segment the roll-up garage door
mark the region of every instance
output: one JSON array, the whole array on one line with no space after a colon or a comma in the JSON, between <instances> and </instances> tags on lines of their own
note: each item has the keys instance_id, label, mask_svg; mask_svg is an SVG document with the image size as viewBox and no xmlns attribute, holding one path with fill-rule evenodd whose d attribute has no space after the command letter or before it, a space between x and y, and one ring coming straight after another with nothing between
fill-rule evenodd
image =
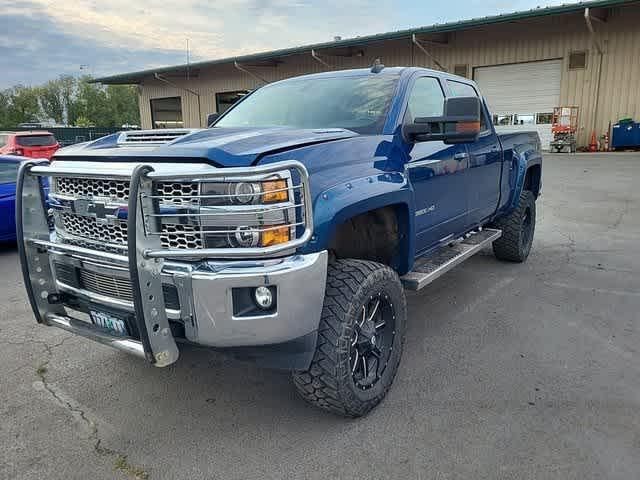
<instances>
[{"instance_id":1,"label":"roll-up garage door","mask_svg":"<svg viewBox=\"0 0 640 480\"><path fill-rule=\"evenodd\" d=\"M474 73L474 78L486 99L493 116L493 120L497 130L505 132L511 131L532 130L538 131L542 142L543 148L548 149L552 139L551 126L553 108L559 106L562 65L562 60L544 61L484 67L475 68Z\"/></svg>"}]
</instances>

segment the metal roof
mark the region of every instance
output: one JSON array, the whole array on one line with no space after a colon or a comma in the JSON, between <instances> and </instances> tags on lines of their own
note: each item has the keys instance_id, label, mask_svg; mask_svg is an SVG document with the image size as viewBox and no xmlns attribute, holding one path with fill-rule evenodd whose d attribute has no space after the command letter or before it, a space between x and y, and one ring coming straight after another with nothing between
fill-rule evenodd
<instances>
[{"instance_id":1,"label":"metal roof","mask_svg":"<svg viewBox=\"0 0 640 480\"><path fill-rule=\"evenodd\" d=\"M635 3L639 0L596 0L546 7L539 7L528 10L478 18L395 31L321 43L307 45L258 53L224 58L206 61L156 68L97 78L92 81L107 84L118 84L137 83L145 77L158 73L178 72L182 70L203 68L220 64L237 62L260 61L268 60L322 49L358 46L369 43L406 38L416 34L442 33L488 25L546 16L578 12L586 8L603 8Z\"/></svg>"}]
</instances>

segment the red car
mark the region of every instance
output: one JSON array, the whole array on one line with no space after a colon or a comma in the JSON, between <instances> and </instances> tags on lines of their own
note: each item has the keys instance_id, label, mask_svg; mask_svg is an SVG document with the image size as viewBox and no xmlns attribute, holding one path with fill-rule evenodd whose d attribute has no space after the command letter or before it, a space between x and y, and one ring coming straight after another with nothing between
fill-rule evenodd
<instances>
[{"instance_id":1,"label":"red car","mask_svg":"<svg viewBox=\"0 0 640 480\"><path fill-rule=\"evenodd\" d=\"M52 133L45 131L27 131L23 132L0 132L0 155L16 155L34 158L41 158L50 159L60 146Z\"/></svg>"}]
</instances>

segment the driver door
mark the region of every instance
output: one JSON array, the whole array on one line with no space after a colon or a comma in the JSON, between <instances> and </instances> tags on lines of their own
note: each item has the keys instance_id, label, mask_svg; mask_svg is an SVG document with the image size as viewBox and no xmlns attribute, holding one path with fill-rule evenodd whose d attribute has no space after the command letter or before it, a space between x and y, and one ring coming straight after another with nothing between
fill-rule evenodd
<instances>
[{"instance_id":1,"label":"driver door","mask_svg":"<svg viewBox=\"0 0 640 480\"><path fill-rule=\"evenodd\" d=\"M426 141L409 144L406 168L414 193L416 238L416 250L417 256L452 239L464 232L468 225L468 178L469 160L466 144L448 145L441 141ZM410 124L415 118L443 116L445 94L440 78L427 76L418 76L410 89L404 121Z\"/></svg>"}]
</instances>

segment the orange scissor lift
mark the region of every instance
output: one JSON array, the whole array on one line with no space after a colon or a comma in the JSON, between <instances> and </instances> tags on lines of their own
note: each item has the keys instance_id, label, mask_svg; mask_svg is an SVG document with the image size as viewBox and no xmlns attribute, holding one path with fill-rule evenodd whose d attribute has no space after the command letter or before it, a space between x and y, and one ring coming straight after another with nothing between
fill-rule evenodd
<instances>
[{"instance_id":1,"label":"orange scissor lift","mask_svg":"<svg viewBox=\"0 0 640 480\"><path fill-rule=\"evenodd\" d=\"M575 106L554 107L552 126L553 140L550 144L552 150L558 153L567 151L571 153L575 153L577 143L576 136L578 125L578 114L579 108Z\"/></svg>"}]
</instances>

